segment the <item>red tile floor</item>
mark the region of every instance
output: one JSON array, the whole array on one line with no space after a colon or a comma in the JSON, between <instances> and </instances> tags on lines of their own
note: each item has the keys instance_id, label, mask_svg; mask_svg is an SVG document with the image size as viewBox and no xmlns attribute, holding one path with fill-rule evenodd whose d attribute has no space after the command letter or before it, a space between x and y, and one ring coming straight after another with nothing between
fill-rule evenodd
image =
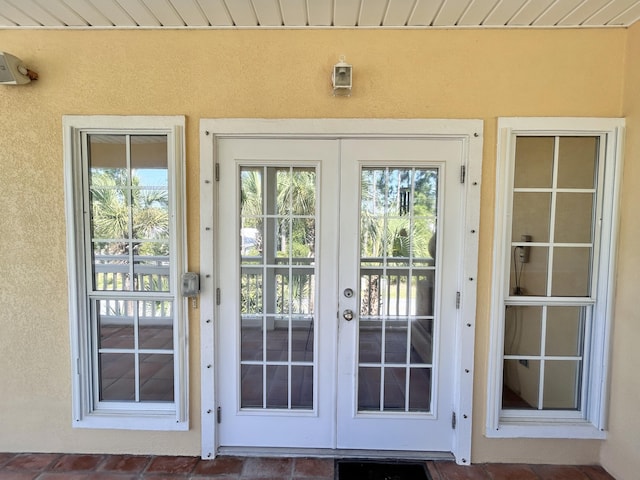
<instances>
[{"instance_id":1,"label":"red tile floor","mask_svg":"<svg viewBox=\"0 0 640 480\"><path fill-rule=\"evenodd\" d=\"M205 479L270 480L334 480L334 460L323 458L262 458L258 457L244 458L225 456L205 461L195 457L108 455L0 453L0 480L79 480L84 479L107 480L169 480L186 479L201 480ZM480 464L464 467L445 461L429 462L425 463L433 480L611 480L611 476L598 466L569 466L502 464Z\"/></svg>"}]
</instances>

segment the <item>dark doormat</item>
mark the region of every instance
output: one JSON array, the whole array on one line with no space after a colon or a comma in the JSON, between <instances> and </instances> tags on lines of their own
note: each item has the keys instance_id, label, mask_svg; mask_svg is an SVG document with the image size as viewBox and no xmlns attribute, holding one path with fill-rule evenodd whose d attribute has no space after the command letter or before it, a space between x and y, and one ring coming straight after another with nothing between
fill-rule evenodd
<instances>
[{"instance_id":1,"label":"dark doormat","mask_svg":"<svg viewBox=\"0 0 640 480\"><path fill-rule=\"evenodd\" d=\"M336 480L432 480L427 472L425 463L410 462L388 462L366 461L336 460Z\"/></svg>"}]
</instances>

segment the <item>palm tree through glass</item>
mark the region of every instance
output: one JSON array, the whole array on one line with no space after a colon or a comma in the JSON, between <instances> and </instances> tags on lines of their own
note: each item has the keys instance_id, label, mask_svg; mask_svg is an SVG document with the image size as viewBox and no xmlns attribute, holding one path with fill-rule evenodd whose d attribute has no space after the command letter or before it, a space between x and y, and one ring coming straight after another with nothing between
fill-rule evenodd
<instances>
[{"instance_id":1,"label":"palm tree through glass","mask_svg":"<svg viewBox=\"0 0 640 480\"><path fill-rule=\"evenodd\" d=\"M278 167L240 167L241 209L240 213L241 311L241 408L293 409L313 409L314 347L314 317L316 284L315 256L316 242L316 173L314 168L286 166Z\"/></svg>"},{"instance_id":2,"label":"palm tree through glass","mask_svg":"<svg viewBox=\"0 0 640 480\"><path fill-rule=\"evenodd\" d=\"M360 243L360 295L358 381L358 410L365 411L427 412L431 410L433 355L435 273L438 184L438 170L418 168L362 168L361 175Z\"/></svg>"},{"instance_id":3,"label":"palm tree through glass","mask_svg":"<svg viewBox=\"0 0 640 480\"><path fill-rule=\"evenodd\" d=\"M90 296L94 340L97 350L94 357L97 371L96 396L99 401L142 402L172 402L174 398L174 321L172 295L170 282L169 197L167 135L88 135L88 201L90 213L87 230L90 234L92 292Z\"/></svg>"}]
</instances>

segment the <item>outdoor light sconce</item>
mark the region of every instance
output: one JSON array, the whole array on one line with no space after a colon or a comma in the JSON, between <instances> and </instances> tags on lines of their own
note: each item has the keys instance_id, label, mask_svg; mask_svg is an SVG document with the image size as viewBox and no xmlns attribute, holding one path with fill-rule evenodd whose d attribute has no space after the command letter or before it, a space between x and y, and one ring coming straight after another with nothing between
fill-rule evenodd
<instances>
[{"instance_id":1,"label":"outdoor light sconce","mask_svg":"<svg viewBox=\"0 0 640 480\"><path fill-rule=\"evenodd\" d=\"M0 52L0 84L15 85L26 84L38 78L38 74L28 69L20 59L12 55L5 52Z\"/></svg>"},{"instance_id":2,"label":"outdoor light sconce","mask_svg":"<svg viewBox=\"0 0 640 480\"><path fill-rule=\"evenodd\" d=\"M334 96L338 95L341 96L350 96L352 87L352 65L345 63L345 57L342 55L339 62L334 65L332 77L333 91Z\"/></svg>"}]
</instances>

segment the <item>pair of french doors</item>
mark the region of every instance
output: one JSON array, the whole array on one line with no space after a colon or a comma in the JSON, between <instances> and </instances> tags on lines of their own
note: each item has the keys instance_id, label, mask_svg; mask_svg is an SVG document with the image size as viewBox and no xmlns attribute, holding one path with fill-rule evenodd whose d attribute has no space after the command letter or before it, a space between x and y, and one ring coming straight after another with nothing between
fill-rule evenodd
<instances>
[{"instance_id":1,"label":"pair of french doors","mask_svg":"<svg viewBox=\"0 0 640 480\"><path fill-rule=\"evenodd\" d=\"M460 140L424 138L221 138L217 139L216 154L220 174L218 192L217 282L220 292L217 314L215 354L218 419L217 442L222 447L260 447L444 451L452 451L452 419L456 355L457 295L461 278L464 194L459 175L464 146Z\"/></svg>"}]
</instances>

